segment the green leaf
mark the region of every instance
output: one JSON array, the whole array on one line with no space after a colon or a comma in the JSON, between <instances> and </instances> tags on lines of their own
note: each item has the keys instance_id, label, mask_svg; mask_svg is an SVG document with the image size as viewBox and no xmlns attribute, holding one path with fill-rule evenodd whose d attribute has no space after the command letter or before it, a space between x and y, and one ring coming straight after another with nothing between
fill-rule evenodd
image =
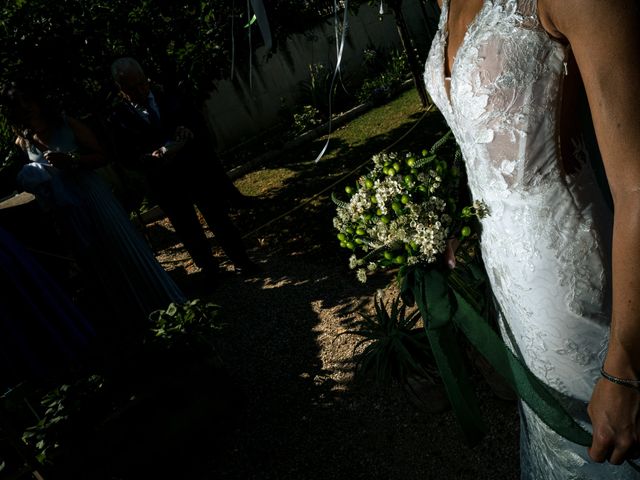
<instances>
[{"instance_id":1,"label":"green leaf","mask_svg":"<svg viewBox=\"0 0 640 480\"><path fill-rule=\"evenodd\" d=\"M257 21L257 15L256 17L255 13L248 23L244 25L244 28L248 28L252 25Z\"/></svg>"}]
</instances>

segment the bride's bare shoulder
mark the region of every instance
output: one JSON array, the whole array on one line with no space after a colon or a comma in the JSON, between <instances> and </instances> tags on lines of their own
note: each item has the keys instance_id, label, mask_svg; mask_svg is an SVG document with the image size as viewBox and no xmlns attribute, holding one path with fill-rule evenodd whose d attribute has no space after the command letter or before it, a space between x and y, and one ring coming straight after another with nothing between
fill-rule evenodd
<instances>
[{"instance_id":1,"label":"bride's bare shoulder","mask_svg":"<svg viewBox=\"0 0 640 480\"><path fill-rule=\"evenodd\" d=\"M639 3L635 0L612 0L605 2L598 0L538 0L538 12L542 25L552 37L565 41L574 31L591 29L592 33L604 30L597 28L602 17L627 17L626 22L638 20Z\"/></svg>"}]
</instances>

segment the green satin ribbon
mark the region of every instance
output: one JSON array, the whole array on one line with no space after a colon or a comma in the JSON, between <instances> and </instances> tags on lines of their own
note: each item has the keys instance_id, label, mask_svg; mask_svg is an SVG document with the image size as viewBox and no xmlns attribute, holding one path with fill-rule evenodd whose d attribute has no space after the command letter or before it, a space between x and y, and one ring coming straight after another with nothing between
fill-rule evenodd
<instances>
[{"instance_id":1,"label":"green satin ribbon","mask_svg":"<svg viewBox=\"0 0 640 480\"><path fill-rule=\"evenodd\" d=\"M585 446L591 446L591 434L578 425L544 384L512 353L479 312L463 294L448 281L449 272L435 268L410 267L403 272L402 297L411 304L415 301L423 317L426 330L435 359L451 403L466 440L470 444L477 444L487 430L480 417L480 413L456 334L460 330L478 351L507 382L525 403L554 431L572 442Z\"/></svg>"}]
</instances>

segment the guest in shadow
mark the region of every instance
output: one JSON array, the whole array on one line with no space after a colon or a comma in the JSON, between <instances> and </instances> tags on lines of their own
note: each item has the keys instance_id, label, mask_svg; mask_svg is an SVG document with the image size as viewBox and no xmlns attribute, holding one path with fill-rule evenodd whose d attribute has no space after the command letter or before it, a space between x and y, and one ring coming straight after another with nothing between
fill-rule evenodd
<instances>
[{"instance_id":1,"label":"guest in shadow","mask_svg":"<svg viewBox=\"0 0 640 480\"><path fill-rule=\"evenodd\" d=\"M94 169L106 163L106 155L91 130L81 122L53 108L31 89L13 84L4 90L2 101L5 115L16 132L16 142L28 157L28 161L18 175L18 184L36 196L43 208L50 210L56 218L59 228L97 292L102 304L114 311L120 324L127 324L136 319L145 320L151 311L165 307L172 302L183 302L186 298L159 264L140 234L131 223L127 214L113 196L109 188Z\"/></svg>"},{"instance_id":2,"label":"guest in shadow","mask_svg":"<svg viewBox=\"0 0 640 480\"><path fill-rule=\"evenodd\" d=\"M229 203L239 206L248 202L248 198L241 195L233 185L213 155L212 149L207 147L202 125L194 119L194 113L179 96L151 86L140 65L133 58L120 58L114 62L111 68L113 78L119 90L121 100L114 108L109 120L118 153L116 157L126 167L143 173L148 180L153 198L167 215L196 265L213 277L217 275L218 267L194 207L196 205L215 234L218 243L240 273L256 273L258 269L248 256L238 231L228 216Z\"/></svg>"}]
</instances>

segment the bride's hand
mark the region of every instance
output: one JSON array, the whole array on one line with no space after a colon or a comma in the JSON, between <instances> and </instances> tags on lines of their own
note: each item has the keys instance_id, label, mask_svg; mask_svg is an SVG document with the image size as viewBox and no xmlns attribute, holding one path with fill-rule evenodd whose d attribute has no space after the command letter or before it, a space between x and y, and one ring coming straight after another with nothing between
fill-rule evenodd
<instances>
[{"instance_id":1,"label":"bride's hand","mask_svg":"<svg viewBox=\"0 0 640 480\"><path fill-rule=\"evenodd\" d=\"M603 462L607 460L613 464L618 465L629 459L638 458L640 454L640 391L622 385L618 385L606 379L600 379L595 386L588 408L588 412L593 426L593 440L588 452L592 460L596 462Z\"/></svg>"},{"instance_id":2,"label":"bride's hand","mask_svg":"<svg viewBox=\"0 0 640 480\"><path fill-rule=\"evenodd\" d=\"M455 254L460 244L460 240L457 238L451 238L447 240L446 247L444 254L444 258L447 266L451 269L455 269L456 263Z\"/></svg>"}]
</instances>

